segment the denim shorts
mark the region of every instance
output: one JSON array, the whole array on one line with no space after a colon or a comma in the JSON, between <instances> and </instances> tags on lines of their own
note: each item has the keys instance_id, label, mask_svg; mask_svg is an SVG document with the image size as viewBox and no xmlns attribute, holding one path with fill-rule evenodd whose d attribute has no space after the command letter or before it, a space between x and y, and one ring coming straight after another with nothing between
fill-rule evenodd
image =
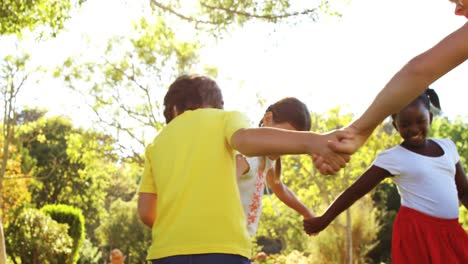
<instances>
[{"instance_id":1,"label":"denim shorts","mask_svg":"<svg viewBox=\"0 0 468 264\"><path fill-rule=\"evenodd\" d=\"M250 260L245 257L239 255L225 254L212 253L210 254L204 254L182 255L172 256L154 260L152 260L152 264L251 264Z\"/></svg>"}]
</instances>

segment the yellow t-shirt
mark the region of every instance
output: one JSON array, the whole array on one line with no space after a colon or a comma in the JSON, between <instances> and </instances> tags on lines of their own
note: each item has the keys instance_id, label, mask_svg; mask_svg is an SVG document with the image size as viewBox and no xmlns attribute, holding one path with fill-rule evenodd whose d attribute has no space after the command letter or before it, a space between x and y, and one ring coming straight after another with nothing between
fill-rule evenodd
<instances>
[{"instance_id":1,"label":"yellow t-shirt","mask_svg":"<svg viewBox=\"0 0 468 264\"><path fill-rule=\"evenodd\" d=\"M247 128L249 124L245 116L238 112L207 108L187 111L174 119L166 126L146 149L145 168L140 186L139 193L157 193L157 217L152 229L152 244L148 250L148 260L178 255L216 253L235 254L250 258L251 246L245 223L245 218L242 207L235 177L235 158L233 149L230 142L233 133L242 128Z\"/></svg>"}]
</instances>

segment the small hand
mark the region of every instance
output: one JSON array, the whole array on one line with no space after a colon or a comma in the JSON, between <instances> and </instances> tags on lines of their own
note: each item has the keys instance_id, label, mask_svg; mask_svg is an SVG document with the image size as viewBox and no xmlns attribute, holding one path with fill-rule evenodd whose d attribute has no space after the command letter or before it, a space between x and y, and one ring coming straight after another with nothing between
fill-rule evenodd
<instances>
[{"instance_id":1,"label":"small hand","mask_svg":"<svg viewBox=\"0 0 468 264\"><path fill-rule=\"evenodd\" d=\"M338 140L336 141L329 141L328 146L334 151L338 153L345 153L350 155L356 152L366 141L372 132L373 131L362 131L358 128L352 124L341 130L347 133L343 134L337 134Z\"/></svg>"},{"instance_id":2,"label":"small hand","mask_svg":"<svg viewBox=\"0 0 468 264\"><path fill-rule=\"evenodd\" d=\"M316 217L309 209L306 214L303 215L303 219L306 220Z\"/></svg>"},{"instance_id":3,"label":"small hand","mask_svg":"<svg viewBox=\"0 0 468 264\"><path fill-rule=\"evenodd\" d=\"M326 223L322 217L315 217L308 219L304 219L303 222L304 231L309 235L314 235L320 232L325 229L328 225L328 223Z\"/></svg>"},{"instance_id":4,"label":"small hand","mask_svg":"<svg viewBox=\"0 0 468 264\"><path fill-rule=\"evenodd\" d=\"M321 173L326 175L333 174L337 173L341 168L345 167L346 163L350 161L350 155L346 153L341 153L333 151L329 146L330 142L342 140L350 140L354 137L346 131L342 130L336 130L324 135L327 145L322 147L319 152L312 155L314 165Z\"/></svg>"}]
</instances>

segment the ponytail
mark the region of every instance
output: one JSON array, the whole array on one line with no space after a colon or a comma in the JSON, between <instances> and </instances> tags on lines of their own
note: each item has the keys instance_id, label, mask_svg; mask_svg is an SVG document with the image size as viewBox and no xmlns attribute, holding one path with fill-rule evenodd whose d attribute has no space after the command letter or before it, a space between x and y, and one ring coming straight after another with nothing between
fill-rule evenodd
<instances>
[{"instance_id":1,"label":"ponytail","mask_svg":"<svg viewBox=\"0 0 468 264\"><path fill-rule=\"evenodd\" d=\"M427 88L425 92L425 94L429 100L430 104L431 104L438 109L441 110L441 108L439 98L437 94L434 89L428 88Z\"/></svg>"}]
</instances>

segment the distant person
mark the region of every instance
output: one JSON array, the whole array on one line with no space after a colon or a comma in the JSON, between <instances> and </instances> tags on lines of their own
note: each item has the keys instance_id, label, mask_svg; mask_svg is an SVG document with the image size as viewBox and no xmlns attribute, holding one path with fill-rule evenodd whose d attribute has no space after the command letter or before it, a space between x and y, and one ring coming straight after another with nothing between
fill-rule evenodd
<instances>
[{"instance_id":1,"label":"distant person","mask_svg":"<svg viewBox=\"0 0 468 264\"><path fill-rule=\"evenodd\" d=\"M272 156L246 157L241 154L236 154L236 169L238 180L239 190L248 230L250 236L254 236L257 230L262 208L262 199L264 192L269 186L273 193L285 204L296 211L306 219L310 218L314 215L281 180L281 160L280 156ZM310 131L311 127L311 120L310 113L306 105L295 97L288 97L280 100L267 108L260 122L260 127L268 127L299 131Z\"/></svg>"},{"instance_id":2,"label":"distant person","mask_svg":"<svg viewBox=\"0 0 468 264\"><path fill-rule=\"evenodd\" d=\"M345 140L330 142L329 147L337 152L352 154L360 148L366 141L376 127L388 116L397 112L420 94L435 81L468 59L468 23L465 23L460 29L456 30L430 49L409 61L387 84L381 91L366 111L356 120L344 129L354 136L352 140ZM453 0L449 2L455 3L455 15L464 16L468 18L468 0ZM335 173L338 171L330 168L319 156L314 163L317 168L324 174Z\"/></svg>"},{"instance_id":3,"label":"distant person","mask_svg":"<svg viewBox=\"0 0 468 264\"><path fill-rule=\"evenodd\" d=\"M122 252L118 249L113 249L111 252L110 256L110 260L111 264L124 264L125 260L125 257Z\"/></svg>"},{"instance_id":4,"label":"distant person","mask_svg":"<svg viewBox=\"0 0 468 264\"><path fill-rule=\"evenodd\" d=\"M425 263L439 264L458 263L468 263L468 235L458 221L459 213L459 202L468 209L468 181L462 165L455 144L449 139L426 138L432 121L429 98L434 106L440 109L438 98L434 91L429 89L398 113L393 115L393 124L404 141L400 144L381 152L367 171L335 200L322 216L304 220L305 231L309 234L317 233L323 230L341 213L366 194L387 177L391 177L396 185L401 198L401 206L394 222L392 241L392 264Z\"/></svg>"},{"instance_id":5,"label":"distant person","mask_svg":"<svg viewBox=\"0 0 468 264\"><path fill-rule=\"evenodd\" d=\"M271 128L248 128L250 124L244 115L236 111L224 111L222 94L216 82L207 76L193 75L185 75L175 80L170 86L164 99L164 114L167 124L146 148L145 155L145 166L140 185L138 203L138 211L142 222L152 229L152 243L146 257L155 264L189 263L196 264L233 264L250 263L251 251L251 239L248 234L237 185L235 170L235 150L247 156L273 156L287 154L314 154L325 155L330 164L337 169L344 166L349 159L348 155L339 155L329 151L326 147L328 140L337 140L341 132L335 132L322 135L310 132L302 132Z\"/></svg>"}]
</instances>

